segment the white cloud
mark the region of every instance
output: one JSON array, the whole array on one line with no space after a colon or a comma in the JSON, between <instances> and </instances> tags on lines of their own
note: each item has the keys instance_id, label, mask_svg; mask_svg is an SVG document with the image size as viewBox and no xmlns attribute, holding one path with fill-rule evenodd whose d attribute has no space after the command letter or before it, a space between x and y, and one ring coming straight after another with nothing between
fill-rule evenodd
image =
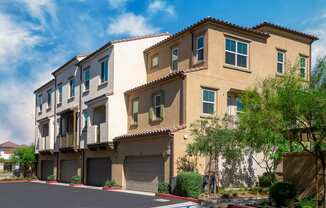
<instances>
[{"instance_id":1,"label":"white cloud","mask_svg":"<svg viewBox=\"0 0 326 208\"><path fill-rule=\"evenodd\" d=\"M174 16L175 14L175 10L174 6L167 3L166 1L162 0L152 0L148 7L148 11L151 13L163 12L167 14L167 15Z\"/></svg>"},{"instance_id":2,"label":"white cloud","mask_svg":"<svg viewBox=\"0 0 326 208\"><path fill-rule=\"evenodd\" d=\"M40 37L32 34L31 29L14 21L10 16L0 13L0 64L7 63L16 59L20 56L30 48L36 45L40 41ZM6 67L0 67L0 71L3 70L13 70Z\"/></svg>"},{"instance_id":3,"label":"white cloud","mask_svg":"<svg viewBox=\"0 0 326 208\"><path fill-rule=\"evenodd\" d=\"M126 4L128 0L108 0L109 5L111 9L114 9L123 8Z\"/></svg>"},{"instance_id":4,"label":"white cloud","mask_svg":"<svg viewBox=\"0 0 326 208\"><path fill-rule=\"evenodd\" d=\"M118 35L119 34L126 34L130 36L134 36L148 34L154 33L158 31L159 29L154 27L148 23L144 16L138 15L133 14L135 13L125 13L121 15L114 18L110 23L108 27L107 32L110 34Z\"/></svg>"}]
</instances>

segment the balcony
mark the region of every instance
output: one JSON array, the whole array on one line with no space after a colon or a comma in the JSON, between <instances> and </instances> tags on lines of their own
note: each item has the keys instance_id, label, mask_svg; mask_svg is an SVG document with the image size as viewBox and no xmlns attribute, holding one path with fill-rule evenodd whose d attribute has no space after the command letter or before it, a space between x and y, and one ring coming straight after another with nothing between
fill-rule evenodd
<instances>
[{"instance_id":1,"label":"balcony","mask_svg":"<svg viewBox=\"0 0 326 208\"><path fill-rule=\"evenodd\" d=\"M67 150L71 149L72 150L76 147L77 143L75 137L76 136L72 133L67 133L64 135L60 135L58 139L59 143L59 149L63 150Z\"/></svg>"},{"instance_id":2,"label":"balcony","mask_svg":"<svg viewBox=\"0 0 326 208\"><path fill-rule=\"evenodd\" d=\"M103 123L98 124L100 125L93 125L89 127L88 126L87 133L87 145L91 145L102 144L108 143L108 136L107 123L105 122Z\"/></svg>"},{"instance_id":3,"label":"balcony","mask_svg":"<svg viewBox=\"0 0 326 208\"><path fill-rule=\"evenodd\" d=\"M38 150L41 151L48 151L53 150L52 146L51 148L50 137L48 136L44 137L40 137L38 140Z\"/></svg>"}]
</instances>

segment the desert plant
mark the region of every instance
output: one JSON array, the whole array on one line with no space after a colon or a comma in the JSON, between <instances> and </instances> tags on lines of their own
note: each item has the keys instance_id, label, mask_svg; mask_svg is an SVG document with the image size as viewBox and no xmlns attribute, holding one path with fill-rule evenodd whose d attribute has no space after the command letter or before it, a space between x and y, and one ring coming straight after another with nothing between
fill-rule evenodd
<instances>
[{"instance_id":1,"label":"desert plant","mask_svg":"<svg viewBox=\"0 0 326 208\"><path fill-rule=\"evenodd\" d=\"M169 193L170 187L171 186L167 183L162 182L158 184L158 192L161 193Z\"/></svg>"},{"instance_id":2,"label":"desert plant","mask_svg":"<svg viewBox=\"0 0 326 208\"><path fill-rule=\"evenodd\" d=\"M76 175L71 178L71 183L73 184L77 184L81 183L81 177L78 175Z\"/></svg>"},{"instance_id":3,"label":"desert plant","mask_svg":"<svg viewBox=\"0 0 326 208\"><path fill-rule=\"evenodd\" d=\"M112 187L117 186L117 182L116 184L115 180L107 180L104 185L105 186Z\"/></svg>"},{"instance_id":4,"label":"desert plant","mask_svg":"<svg viewBox=\"0 0 326 208\"><path fill-rule=\"evenodd\" d=\"M181 173L177 175L176 184L176 194L180 196L191 197L198 197L202 190L202 176L195 172L181 172Z\"/></svg>"},{"instance_id":5,"label":"desert plant","mask_svg":"<svg viewBox=\"0 0 326 208\"><path fill-rule=\"evenodd\" d=\"M48 181L52 181L55 180L55 176L53 175L49 175L47 178Z\"/></svg>"},{"instance_id":6,"label":"desert plant","mask_svg":"<svg viewBox=\"0 0 326 208\"><path fill-rule=\"evenodd\" d=\"M269 194L271 199L279 206L289 206L294 200L296 196L296 190L293 184L282 182L278 182L274 184L270 187L270 189Z\"/></svg>"}]
</instances>

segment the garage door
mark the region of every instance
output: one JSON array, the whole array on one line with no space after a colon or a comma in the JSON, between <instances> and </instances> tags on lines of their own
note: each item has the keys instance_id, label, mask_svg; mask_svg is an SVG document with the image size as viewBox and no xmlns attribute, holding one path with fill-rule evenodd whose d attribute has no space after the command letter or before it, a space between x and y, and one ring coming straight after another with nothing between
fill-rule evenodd
<instances>
[{"instance_id":1,"label":"garage door","mask_svg":"<svg viewBox=\"0 0 326 208\"><path fill-rule=\"evenodd\" d=\"M42 160L41 163L41 180L47 180L48 176L53 175L53 172L54 164L53 160Z\"/></svg>"},{"instance_id":2,"label":"garage door","mask_svg":"<svg viewBox=\"0 0 326 208\"><path fill-rule=\"evenodd\" d=\"M137 190L153 192L157 192L158 183L163 181L163 175L164 177L163 169L164 171L163 165L163 161L162 157L127 157L125 165L126 185L127 189L133 190Z\"/></svg>"},{"instance_id":3,"label":"garage door","mask_svg":"<svg viewBox=\"0 0 326 208\"><path fill-rule=\"evenodd\" d=\"M110 158L88 158L87 161L87 183L88 185L97 186L103 186L106 180L111 180L111 162Z\"/></svg>"},{"instance_id":4,"label":"garage door","mask_svg":"<svg viewBox=\"0 0 326 208\"><path fill-rule=\"evenodd\" d=\"M67 183L70 183L73 176L77 175L78 171L78 160L61 160L60 179L60 181Z\"/></svg>"}]
</instances>

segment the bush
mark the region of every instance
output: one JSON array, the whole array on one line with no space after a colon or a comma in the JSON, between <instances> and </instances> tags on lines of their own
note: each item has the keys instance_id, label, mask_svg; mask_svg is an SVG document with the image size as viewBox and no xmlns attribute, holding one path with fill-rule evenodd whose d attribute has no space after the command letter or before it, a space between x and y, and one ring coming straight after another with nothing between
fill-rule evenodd
<instances>
[{"instance_id":1,"label":"bush","mask_svg":"<svg viewBox=\"0 0 326 208\"><path fill-rule=\"evenodd\" d=\"M271 173L270 173L264 172L266 173L262 173L264 174L258 177L258 183L260 187L269 187L274 183L276 182L276 178L275 174Z\"/></svg>"},{"instance_id":2,"label":"bush","mask_svg":"<svg viewBox=\"0 0 326 208\"><path fill-rule=\"evenodd\" d=\"M200 194L202 190L202 176L195 172L181 172L181 173L177 175L176 182L176 194L180 196L189 197L198 197Z\"/></svg>"},{"instance_id":3,"label":"bush","mask_svg":"<svg viewBox=\"0 0 326 208\"><path fill-rule=\"evenodd\" d=\"M48 181L52 181L55 180L55 176L53 175L49 175L47 178Z\"/></svg>"},{"instance_id":4,"label":"bush","mask_svg":"<svg viewBox=\"0 0 326 208\"><path fill-rule=\"evenodd\" d=\"M301 202L300 200L299 206L300 204L300 208L314 208L315 206L315 202L314 200L309 198L307 198L303 199Z\"/></svg>"},{"instance_id":5,"label":"bush","mask_svg":"<svg viewBox=\"0 0 326 208\"><path fill-rule=\"evenodd\" d=\"M170 185L167 183L159 183L158 186L158 192L161 193L169 193Z\"/></svg>"},{"instance_id":6,"label":"bush","mask_svg":"<svg viewBox=\"0 0 326 208\"><path fill-rule=\"evenodd\" d=\"M291 204L294 200L296 196L296 190L294 186L294 185L287 183L283 182L279 182L272 185L269 192L270 198L279 206L286 206Z\"/></svg>"},{"instance_id":7,"label":"bush","mask_svg":"<svg viewBox=\"0 0 326 208\"><path fill-rule=\"evenodd\" d=\"M81 177L78 175L76 175L71 178L71 183L74 184L80 184L81 182Z\"/></svg>"},{"instance_id":8,"label":"bush","mask_svg":"<svg viewBox=\"0 0 326 208\"><path fill-rule=\"evenodd\" d=\"M107 180L104 185L105 186L112 187L117 186L117 182L116 184L115 180Z\"/></svg>"}]
</instances>

